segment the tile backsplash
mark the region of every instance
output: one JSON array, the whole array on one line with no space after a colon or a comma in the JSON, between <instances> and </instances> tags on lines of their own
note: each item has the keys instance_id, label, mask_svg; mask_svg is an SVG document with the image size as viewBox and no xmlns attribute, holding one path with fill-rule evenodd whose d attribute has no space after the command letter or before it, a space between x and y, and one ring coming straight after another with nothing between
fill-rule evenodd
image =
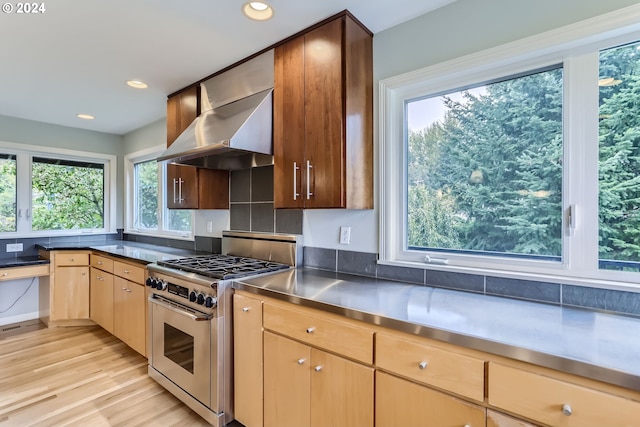
<instances>
[{"instance_id":1,"label":"tile backsplash","mask_svg":"<svg viewBox=\"0 0 640 427\"><path fill-rule=\"evenodd\" d=\"M540 302L557 305L599 310L640 317L640 293L597 288L567 284L462 273L376 264L378 254L310 247L304 246L304 258L305 266L344 273L349 273L381 279L391 280L489 295Z\"/></svg>"},{"instance_id":2,"label":"tile backsplash","mask_svg":"<svg viewBox=\"0 0 640 427\"><path fill-rule=\"evenodd\" d=\"M230 172L230 230L302 234L303 211L298 209L275 209L273 200L274 188L274 165Z\"/></svg>"}]
</instances>

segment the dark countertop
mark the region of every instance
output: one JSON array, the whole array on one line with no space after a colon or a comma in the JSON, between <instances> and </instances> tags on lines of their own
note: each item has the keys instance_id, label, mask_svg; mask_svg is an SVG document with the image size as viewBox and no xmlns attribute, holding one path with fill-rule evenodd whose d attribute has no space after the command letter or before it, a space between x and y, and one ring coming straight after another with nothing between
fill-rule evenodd
<instances>
[{"instance_id":1,"label":"dark countertop","mask_svg":"<svg viewBox=\"0 0 640 427\"><path fill-rule=\"evenodd\" d=\"M22 257L12 258L0 259L0 268L24 267L27 266L43 264L49 264L49 260L43 259L36 256L31 256L27 257Z\"/></svg>"},{"instance_id":2,"label":"dark countertop","mask_svg":"<svg viewBox=\"0 0 640 427\"><path fill-rule=\"evenodd\" d=\"M97 241L99 242L65 243L57 243L49 245L36 244L36 248L48 251L55 250L92 250L101 252L110 255L135 261L145 264L162 260L166 260L197 255L206 253L193 250L167 247L128 241Z\"/></svg>"},{"instance_id":3,"label":"dark countertop","mask_svg":"<svg viewBox=\"0 0 640 427\"><path fill-rule=\"evenodd\" d=\"M526 301L363 277L308 268L299 268L235 281L233 288L343 315L347 317L377 325L562 371L640 391L640 318Z\"/></svg>"}]
</instances>

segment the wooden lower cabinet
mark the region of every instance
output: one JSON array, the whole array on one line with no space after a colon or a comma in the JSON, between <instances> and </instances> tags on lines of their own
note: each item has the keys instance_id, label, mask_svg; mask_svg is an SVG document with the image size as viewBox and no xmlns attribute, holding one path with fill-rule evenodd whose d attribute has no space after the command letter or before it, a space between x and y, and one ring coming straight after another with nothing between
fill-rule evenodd
<instances>
[{"instance_id":1,"label":"wooden lower cabinet","mask_svg":"<svg viewBox=\"0 0 640 427\"><path fill-rule=\"evenodd\" d=\"M269 427L312 427L343 426L372 427L374 423L374 369L278 335L264 331L264 426Z\"/></svg>"},{"instance_id":2,"label":"wooden lower cabinet","mask_svg":"<svg viewBox=\"0 0 640 427\"><path fill-rule=\"evenodd\" d=\"M115 276L114 281L113 308L114 335L141 354L146 356L146 336L145 332L146 324L145 305L146 307L145 294L145 289L143 285L129 281L121 277Z\"/></svg>"},{"instance_id":3,"label":"wooden lower cabinet","mask_svg":"<svg viewBox=\"0 0 640 427\"><path fill-rule=\"evenodd\" d=\"M56 267L54 272L55 278L54 288L52 293L50 321L85 319L89 319L89 266L65 266L63 267Z\"/></svg>"},{"instance_id":4,"label":"wooden lower cabinet","mask_svg":"<svg viewBox=\"0 0 640 427\"><path fill-rule=\"evenodd\" d=\"M429 388L394 376L381 371L376 371L376 394L375 405L376 427L485 427L485 409L481 407L461 400Z\"/></svg>"},{"instance_id":5,"label":"wooden lower cabinet","mask_svg":"<svg viewBox=\"0 0 640 427\"><path fill-rule=\"evenodd\" d=\"M528 422L511 417L495 411L489 409L487 412L487 427L537 427L536 425L528 423Z\"/></svg>"},{"instance_id":6,"label":"wooden lower cabinet","mask_svg":"<svg viewBox=\"0 0 640 427\"><path fill-rule=\"evenodd\" d=\"M110 333L114 334L113 304L114 290L113 279L113 275L94 267L91 267L90 311L91 319Z\"/></svg>"},{"instance_id":7,"label":"wooden lower cabinet","mask_svg":"<svg viewBox=\"0 0 640 427\"><path fill-rule=\"evenodd\" d=\"M562 427L640 427L640 402L613 395L559 379L509 366L498 363L490 362L488 378L488 401L490 405L546 425Z\"/></svg>"},{"instance_id":8,"label":"wooden lower cabinet","mask_svg":"<svg viewBox=\"0 0 640 427\"><path fill-rule=\"evenodd\" d=\"M234 350L234 418L247 427L263 427L263 349L262 326L262 300L238 294L234 294L233 298Z\"/></svg>"}]
</instances>

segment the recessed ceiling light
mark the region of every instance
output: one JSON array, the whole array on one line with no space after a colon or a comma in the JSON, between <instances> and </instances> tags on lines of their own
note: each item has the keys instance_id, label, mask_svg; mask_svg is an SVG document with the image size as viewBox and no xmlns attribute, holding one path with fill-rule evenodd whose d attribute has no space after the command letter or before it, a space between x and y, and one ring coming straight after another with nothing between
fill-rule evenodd
<instances>
[{"instance_id":1,"label":"recessed ceiling light","mask_svg":"<svg viewBox=\"0 0 640 427\"><path fill-rule=\"evenodd\" d=\"M76 114L77 117L81 119L88 120L92 120L96 118L92 115L86 114Z\"/></svg>"},{"instance_id":2,"label":"recessed ceiling light","mask_svg":"<svg viewBox=\"0 0 640 427\"><path fill-rule=\"evenodd\" d=\"M125 82L131 87L138 89L144 89L148 87L148 86L145 82L138 80L129 80Z\"/></svg>"},{"instance_id":3,"label":"recessed ceiling light","mask_svg":"<svg viewBox=\"0 0 640 427\"><path fill-rule=\"evenodd\" d=\"M242 10L245 15L250 19L262 21L270 19L274 13L273 8L266 3L262 1L249 1L242 6Z\"/></svg>"}]
</instances>

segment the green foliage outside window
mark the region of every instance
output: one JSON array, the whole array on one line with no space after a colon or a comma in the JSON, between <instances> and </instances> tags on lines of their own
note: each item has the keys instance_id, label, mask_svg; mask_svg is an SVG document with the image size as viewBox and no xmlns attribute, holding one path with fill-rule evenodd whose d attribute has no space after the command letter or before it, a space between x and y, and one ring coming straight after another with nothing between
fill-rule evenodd
<instances>
[{"instance_id":1,"label":"green foliage outside window","mask_svg":"<svg viewBox=\"0 0 640 427\"><path fill-rule=\"evenodd\" d=\"M32 230L64 230L104 228L104 173L103 166L98 164L91 164L69 161L60 161L34 158L32 165Z\"/></svg>"},{"instance_id":2,"label":"green foliage outside window","mask_svg":"<svg viewBox=\"0 0 640 427\"><path fill-rule=\"evenodd\" d=\"M11 232L16 231L16 164L15 157L11 156L2 156L0 159L0 232Z\"/></svg>"},{"instance_id":3,"label":"green foliage outside window","mask_svg":"<svg viewBox=\"0 0 640 427\"><path fill-rule=\"evenodd\" d=\"M407 242L411 248L432 248L552 257L561 256L562 205L562 69L556 69L489 85L481 95L461 91L462 97L442 96L446 111L444 119L436 121L423 130L410 130L408 137L408 193ZM600 56L599 197L599 258L605 260L640 261L640 43L603 51Z\"/></svg>"}]
</instances>

